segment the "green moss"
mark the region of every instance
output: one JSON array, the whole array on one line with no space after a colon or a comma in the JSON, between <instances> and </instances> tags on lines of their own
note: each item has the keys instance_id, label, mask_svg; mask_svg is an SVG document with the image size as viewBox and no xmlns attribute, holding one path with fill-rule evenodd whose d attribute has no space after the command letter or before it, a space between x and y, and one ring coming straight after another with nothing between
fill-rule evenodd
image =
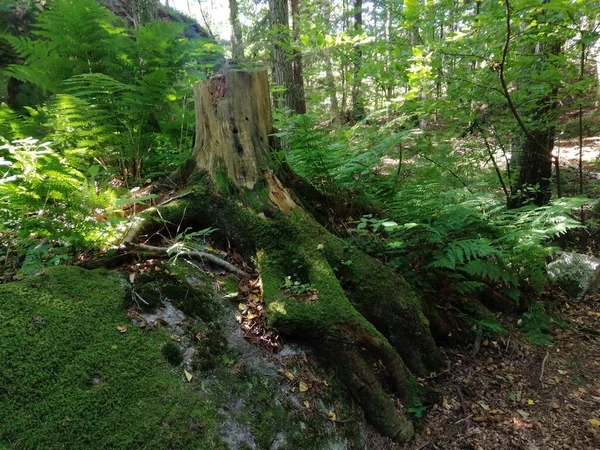
<instances>
[{"instance_id":1,"label":"green moss","mask_svg":"<svg viewBox=\"0 0 600 450\"><path fill-rule=\"evenodd\" d=\"M230 180L227 173L227 169L225 168L223 163L222 167L216 170L215 177L215 184L217 192L224 195L231 195L235 193L235 189Z\"/></svg>"},{"instance_id":2,"label":"green moss","mask_svg":"<svg viewBox=\"0 0 600 450\"><path fill-rule=\"evenodd\" d=\"M234 275L228 275L219 279L219 282L221 285L222 290L227 294L236 293L238 292L238 280L236 276Z\"/></svg>"},{"instance_id":3,"label":"green moss","mask_svg":"<svg viewBox=\"0 0 600 450\"><path fill-rule=\"evenodd\" d=\"M207 322L214 320L220 309L218 304L215 300L212 285L207 283L201 284L193 288L181 280L180 276L167 275L164 270L142 274L136 278L136 289L139 294L149 305L141 304L145 309L153 309L162 305L164 301L169 301L177 308L181 310L188 315L194 317L198 317ZM169 269L176 271L173 267L169 266Z\"/></svg>"},{"instance_id":4,"label":"green moss","mask_svg":"<svg viewBox=\"0 0 600 450\"><path fill-rule=\"evenodd\" d=\"M176 344L172 342L168 342L162 347L161 351L166 360L172 365L176 366L180 365L183 361L183 356L180 349Z\"/></svg>"},{"instance_id":5,"label":"green moss","mask_svg":"<svg viewBox=\"0 0 600 450\"><path fill-rule=\"evenodd\" d=\"M198 321L193 333L194 338L197 342L195 355L192 364L193 369L206 371L215 368L221 361L227 350L226 340L222 333L221 327L218 322L212 322L206 323Z\"/></svg>"},{"instance_id":6,"label":"green moss","mask_svg":"<svg viewBox=\"0 0 600 450\"><path fill-rule=\"evenodd\" d=\"M164 361L160 348L169 338L162 327L141 333L130 324L123 311L123 302L127 292L127 282L106 271L87 271L74 267L47 268L44 276L25 279L20 282L0 285L0 396L2 403L0 410L0 442L13 443L19 448L60 448L79 449L102 448L192 448L223 449L216 430L216 411L172 373ZM130 328L121 334L116 327L126 325Z\"/></svg>"}]
</instances>

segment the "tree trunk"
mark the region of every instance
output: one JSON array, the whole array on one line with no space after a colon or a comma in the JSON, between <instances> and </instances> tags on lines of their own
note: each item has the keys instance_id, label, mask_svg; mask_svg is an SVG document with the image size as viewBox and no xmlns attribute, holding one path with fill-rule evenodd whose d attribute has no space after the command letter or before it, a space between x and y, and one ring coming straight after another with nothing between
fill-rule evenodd
<instances>
[{"instance_id":1,"label":"tree trunk","mask_svg":"<svg viewBox=\"0 0 600 450\"><path fill-rule=\"evenodd\" d=\"M335 78L333 71L333 64L331 54L331 50L325 47L323 56L324 60L326 79L326 84L329 95L331 112L333 122L339 122L339 108ZM331 3L327 0L322 2L321 6L323 9L324 19L329 29L331 28L330 24L331 14Z\"/></svg>"},{"instance_id":2,"label":"tree trunk","mask_svg":"<svg viewBox=\"0 0 600 450\"><path fill-rule=\"evenodd\" d=\"M364 119L366 115L364 103L362 96L362 50L359 43L355 49L353 55L353 82L351 91L352 99L352 115L354 122L359 121ZM354 30L357 35L362 33L363 18L362 15L363 4L362 0L354 0Z\"/></svg>"},{"instance_id":3,"label":"tree trunk","mask_svg":"<svg viewBox=\"0 0 600 450\"><path fill-rule=\"evenodd\" d=\"M229 0L230 19L230 23L232 30L231 40L232 50L232 58L236 63L240 63L244 58L244 49L243 45L241 25L239 19L239 11L238 4L237 0Z\"/></svg>"},{"instance_id":4,"label":"tree trunk","mask_svg":"<svg viewBox=\"0 0 600 450\"><path fill-rule=\"evenodd\" d=\"M292 51L293 59L293 68L294 76L293 81L294 87L297 97L294 110L296 114L306 114L305 87L304 88L303 70L302 57L300 52L295 47ZM300 9L299 0L290 0L290 9L292 16L292 38L294 43L297 43L300 33L300 28L299 24L300 18Z\"/></svg>"},{"instance_id":5,"label":"tree trunk","mask_svg":"<svg viewBox=\"0 0 600 450\"><path fill-rule=\"evenodd\" d=\"M406 441L413 436L413 426L396 407L393 398L398 398L404 407L409 407L419 400L426 401L428 394L416 382L415 375L424 375L444 368L444 359L435 344L420 308L420 300L404 280L396 275L382 263L349 246L322 227L302 208L295 193L286 189L268 163L269 142L272 126L266 71L223 73L194 88L197 117L197 137L192 162L196 169L189 182L194 194L161 207L162 218L181 224L184 214L186 224L215 226L247 251L254 254L263 287L263 296L270 321L281 333L308 341L335 370L362 406L368 418L381 433L398 441ZM284 282L292 274L304 289L300 291L287 289Z\"/></svg>"},{"instance_id":6,"label":"tree trunk","mask_svg":"<svg viewBox=\"0 0 600 450\"><path fill-rule=\"evenodd\" d=\"M294 56L291 50L292 43L289 22L288 0L269 0L269 8L273 38L273 59L274 79L276 84L284 88L283 92L276 94L275 99L276 106L289 109L298 114L304 114L306 110L303 85L298 82L298 74L295 70L294 65ZM301 71L301 65L297 68Z\"/></svg>"}]
</instances>

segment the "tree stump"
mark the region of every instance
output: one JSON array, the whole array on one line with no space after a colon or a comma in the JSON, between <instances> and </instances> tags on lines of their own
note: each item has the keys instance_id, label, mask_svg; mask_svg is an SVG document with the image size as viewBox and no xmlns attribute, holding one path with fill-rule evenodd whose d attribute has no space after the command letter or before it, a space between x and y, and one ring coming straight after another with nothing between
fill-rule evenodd
<instances>
[{"instance_id":1,"label":"tree stump","mask_svg":"<svg viewBox=\"0 0 600 450\"><path fill-rule=\"evenodd\" d=\"M188 183L195 193L161 208L162 217L179 224L184 213L188 224L193 221L202 226L213 225L253 254L262 281L264 301L270 322L282 333L309 341L318 353L333 367L363 408L367 417L381 433L398 441L407 441L414 435L413 425L395 405L398 398L404 407L410 407L427 398L414 377L443 369L444 360L432 337L426 320L420 309L419 299L406 282L377 260L348 245L321 226L301 207L296 194L281 183L274 168L269 167L269 135L273 133L267 74L262 71L228 71L194 87L197 118L197 135L193 160L197 170ZM285 288L284 280L293 273L312 295ZM353 264L344 265L350 258Z\"/></svg>"}]
</instances>

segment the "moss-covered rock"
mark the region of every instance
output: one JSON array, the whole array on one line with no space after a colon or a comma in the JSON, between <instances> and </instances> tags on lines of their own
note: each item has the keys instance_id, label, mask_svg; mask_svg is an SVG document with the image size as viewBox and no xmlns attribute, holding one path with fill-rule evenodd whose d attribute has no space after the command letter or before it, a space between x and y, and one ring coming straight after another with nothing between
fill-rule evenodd
<instances>
[{"instance_id":1,"label":"moss-covered rock","mask_svg":"<svg viewBox=\"0 0 600 450\"><path fill-rule=\"evenodd\" d=\"M226 448L218 436L215 420L216 410L198 395L192 395L180 376L176 376L165 363L160 348L170 339L165 329L159 327L143 333L131 325L122 308L129 284L117 274L104 271L89 271L75 267L48 268L43 275L0 286L0 404L0 445L26 449L49 448L87 449L94 448L194 448L221 449Z\"/></svg>"}]
</instances>

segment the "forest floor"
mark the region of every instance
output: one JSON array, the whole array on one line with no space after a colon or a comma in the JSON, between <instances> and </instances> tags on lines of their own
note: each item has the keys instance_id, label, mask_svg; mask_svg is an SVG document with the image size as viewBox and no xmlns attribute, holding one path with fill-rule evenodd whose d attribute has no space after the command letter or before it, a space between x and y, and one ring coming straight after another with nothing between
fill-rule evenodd
<instances>
[{"instance_id":1,"label":"forest floor","mask_svg":"<svg viewBox=\"0 0 600 450\"><path fill-rule=\"evenodd\" d=\"M401 448L409 450L426 449L463 450L514 450L600 450L600 310L600 296L591 296L582 301L562 299L560 312L566 324L554 333L554 344L551 348L532 345L518 328L518 316L500 317L500 322L509 331L506 336L484 338L479 352L474 355L471 349L446 350L450 365L448 371L425 383L443 395L443 400L428 411L421 431L415 441Z\"/></svg>"}]
</instances>

